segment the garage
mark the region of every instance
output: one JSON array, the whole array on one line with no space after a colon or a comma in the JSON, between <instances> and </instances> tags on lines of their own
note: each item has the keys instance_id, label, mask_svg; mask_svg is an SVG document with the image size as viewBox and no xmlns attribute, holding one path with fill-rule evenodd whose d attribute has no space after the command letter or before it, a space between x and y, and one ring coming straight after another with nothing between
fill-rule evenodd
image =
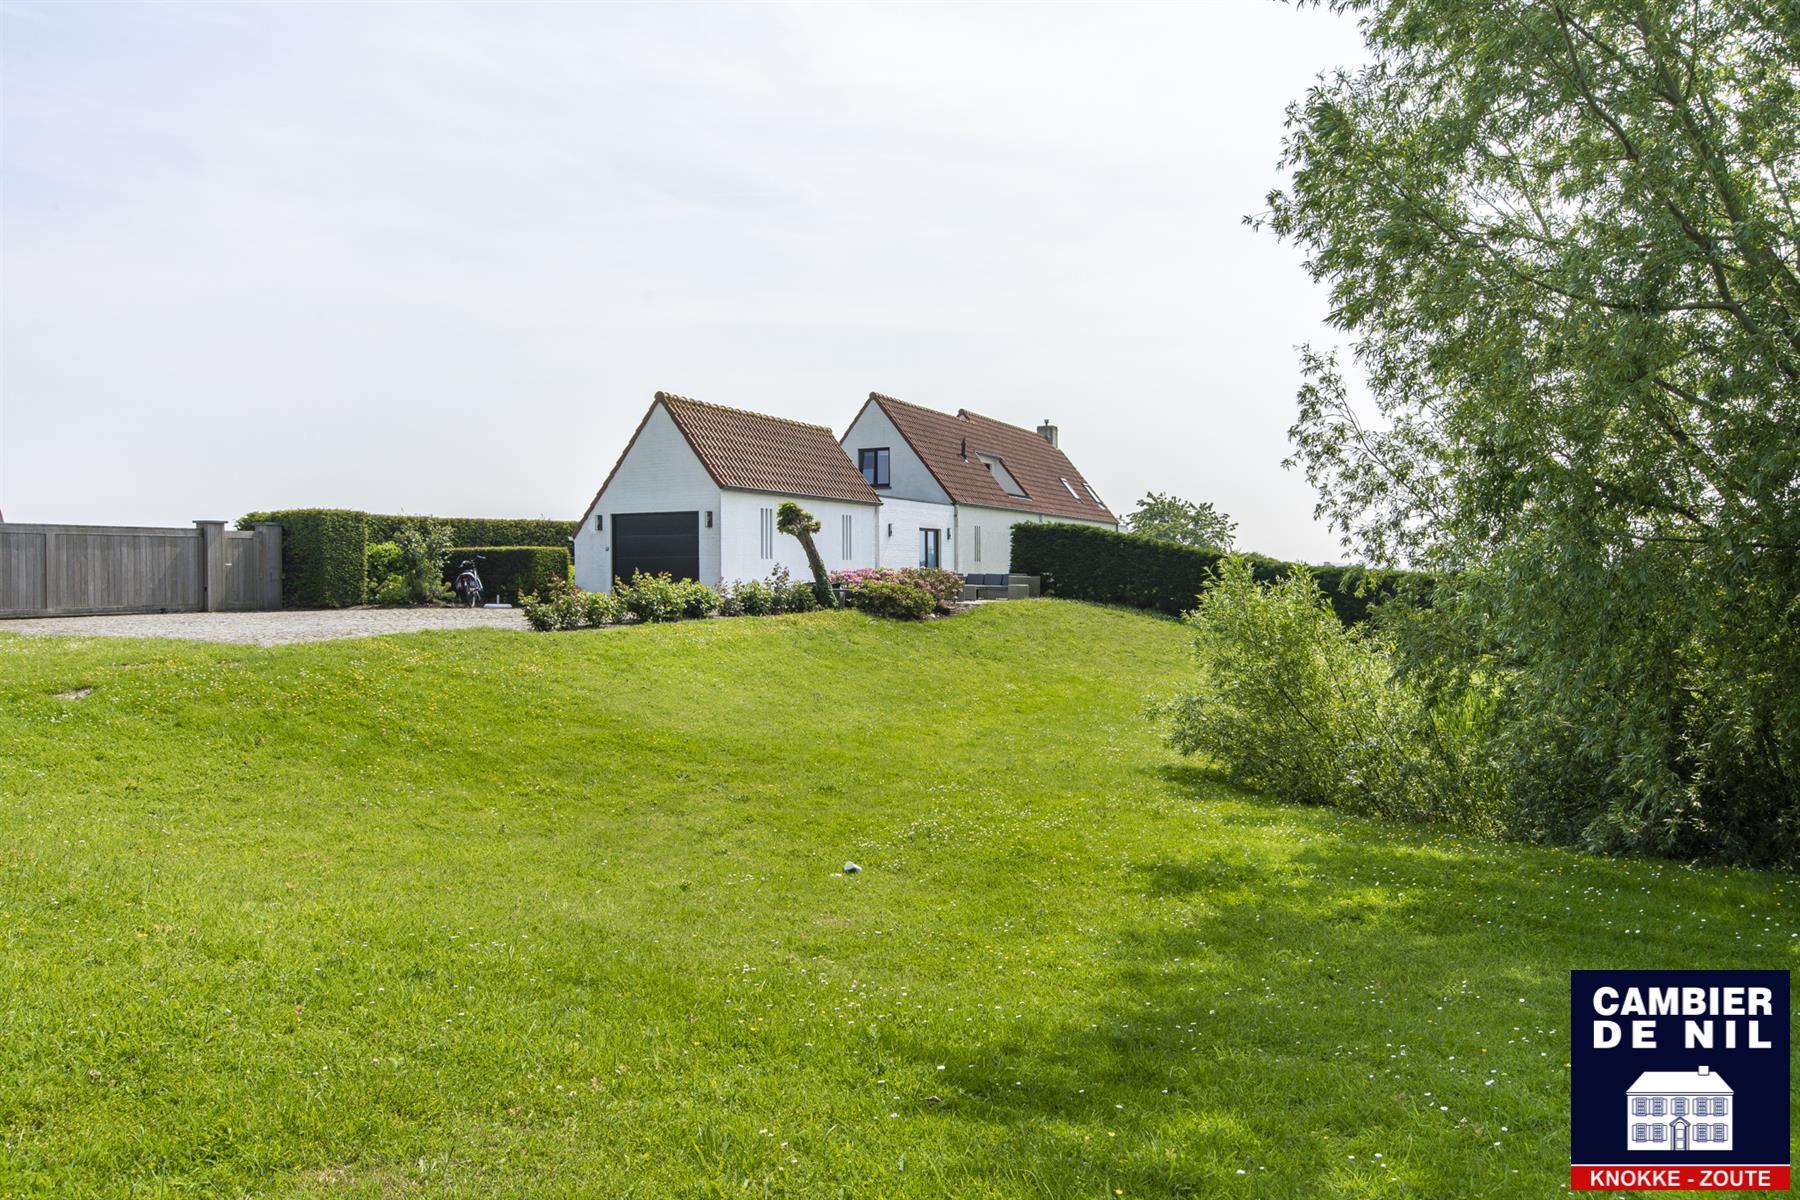
<instances>
[{"instance_id":1,"label":"garage","mask_svg":"<svg viewBox=\"0 0 1800 1200\"><path fill-rule=\"evenodd\" d=\"M613 515L612 552L613 576L628 582L637 571L650 575L666 573L677 579L697 580L699 576L700 523L698 511L617 514Z\"/></svg>"}]
</instances>

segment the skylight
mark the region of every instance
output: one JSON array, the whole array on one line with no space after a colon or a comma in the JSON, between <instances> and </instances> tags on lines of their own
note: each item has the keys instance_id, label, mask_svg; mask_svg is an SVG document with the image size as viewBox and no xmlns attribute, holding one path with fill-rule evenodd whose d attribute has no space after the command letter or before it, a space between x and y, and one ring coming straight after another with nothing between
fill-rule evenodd
<instances>
[{"instance_id":1,"label":"skylight","mask_svg":"<svg viewBox=\"0 0 1800 1200\"><path fill-rule=\"evenodd\" d=\"M1061 479L1061 482L1072 498L1079 502L1082 498L1070 481L1066 477Z\"/></svg>"},{"instance_id":2,"label":"skylight","mask_svg":"<svg viewBox=\"0 0 1800 1200\"><path fill-rule=\"evenodd\" d=\"M988 469L1001 488L1011 496L1028 497L1028 494L998 458L983 454L978 454L979 459Z\"/></svg>"}]
</instances>

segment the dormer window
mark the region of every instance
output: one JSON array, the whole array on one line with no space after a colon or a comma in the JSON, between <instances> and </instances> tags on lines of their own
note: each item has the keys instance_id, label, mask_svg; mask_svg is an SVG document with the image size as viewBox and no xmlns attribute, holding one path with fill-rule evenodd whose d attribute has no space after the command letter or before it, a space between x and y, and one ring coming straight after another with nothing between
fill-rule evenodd
<instances>
[{"instance_id":1,"label":"dormer window","mask_svg":"<svg viewBox=\"0 0 1800 1200\"><path fill-rule=\"evenodd\" d=\"M1028 494L998 458L989 455L981 454L978 459L986 466L996 482L1007 494L1018 497L1028 497Z\"/></svg>"},{"instance_id":2,"label":"dormer window","mask_svg":"<svg viewBox=\"0 0 1800 1200\"><path fill-rule=\"evenodd\" d=\"M886 448L867 448L858 450L858 463L860 472L871 487L886 488L890 486L890 450Z\"/></svg>"}]
</instances>

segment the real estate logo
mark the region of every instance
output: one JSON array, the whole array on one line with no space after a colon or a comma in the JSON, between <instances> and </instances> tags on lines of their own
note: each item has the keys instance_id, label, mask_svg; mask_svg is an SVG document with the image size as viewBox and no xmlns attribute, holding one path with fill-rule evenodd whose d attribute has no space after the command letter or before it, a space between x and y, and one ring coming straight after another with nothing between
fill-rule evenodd
<instances>
[{"instance_id":1,"label":"real estate logo","mask_svg":"<svg viewBox=\"0 0 1800 1200\"><path fill-rule=\"evenodd\" d=\"M1789 976L1787 971L1575 971L1571 973L1571 1187L1580 1190L1783 1190L1789 1189Z\"/></svg>"}]
</instances>

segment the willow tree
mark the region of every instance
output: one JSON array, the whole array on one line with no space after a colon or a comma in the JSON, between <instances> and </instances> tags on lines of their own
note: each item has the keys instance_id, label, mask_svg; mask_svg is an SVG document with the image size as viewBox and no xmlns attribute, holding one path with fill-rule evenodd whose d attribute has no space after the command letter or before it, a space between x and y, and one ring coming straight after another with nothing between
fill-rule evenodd
<instances>
[{"instance_id":1,"label":"willow tree","mask_svg":"<svg viewBox=\"0 0 1800 1200\"><path fill-rule=\"evenodd\" d=\"M1295 453L1348 544L1374 559L1423 566L1448 581L1415 646L1422 664L1506 695L1497 743L1526 834L1792 864L1800 859L1800 382L1800 6L1789 0L1357 0L1332 5L1358 15L1371 57L1366 68L1329 75L1292 107L1284 160L1292 179L1259 220L1306 250L1310 273L1330 286L1332 322L1346 333L1379 415L1363 419L1332 357L1305 350Z\"/></svg>"},{"instance_id":2,"label":"willow tree","mask_svg":"<svg viewBox=\"0 0 1800 1200\"><path fill-rule=\"evenodd\" d=\"M776 526L780 532L796 538L801 544L813 577L813 587L815 596L822 607L836 607L836 597L812 535L820 531L821 523L795 502L785 501L777 509Z\"/></svg>"}]
</instances>

